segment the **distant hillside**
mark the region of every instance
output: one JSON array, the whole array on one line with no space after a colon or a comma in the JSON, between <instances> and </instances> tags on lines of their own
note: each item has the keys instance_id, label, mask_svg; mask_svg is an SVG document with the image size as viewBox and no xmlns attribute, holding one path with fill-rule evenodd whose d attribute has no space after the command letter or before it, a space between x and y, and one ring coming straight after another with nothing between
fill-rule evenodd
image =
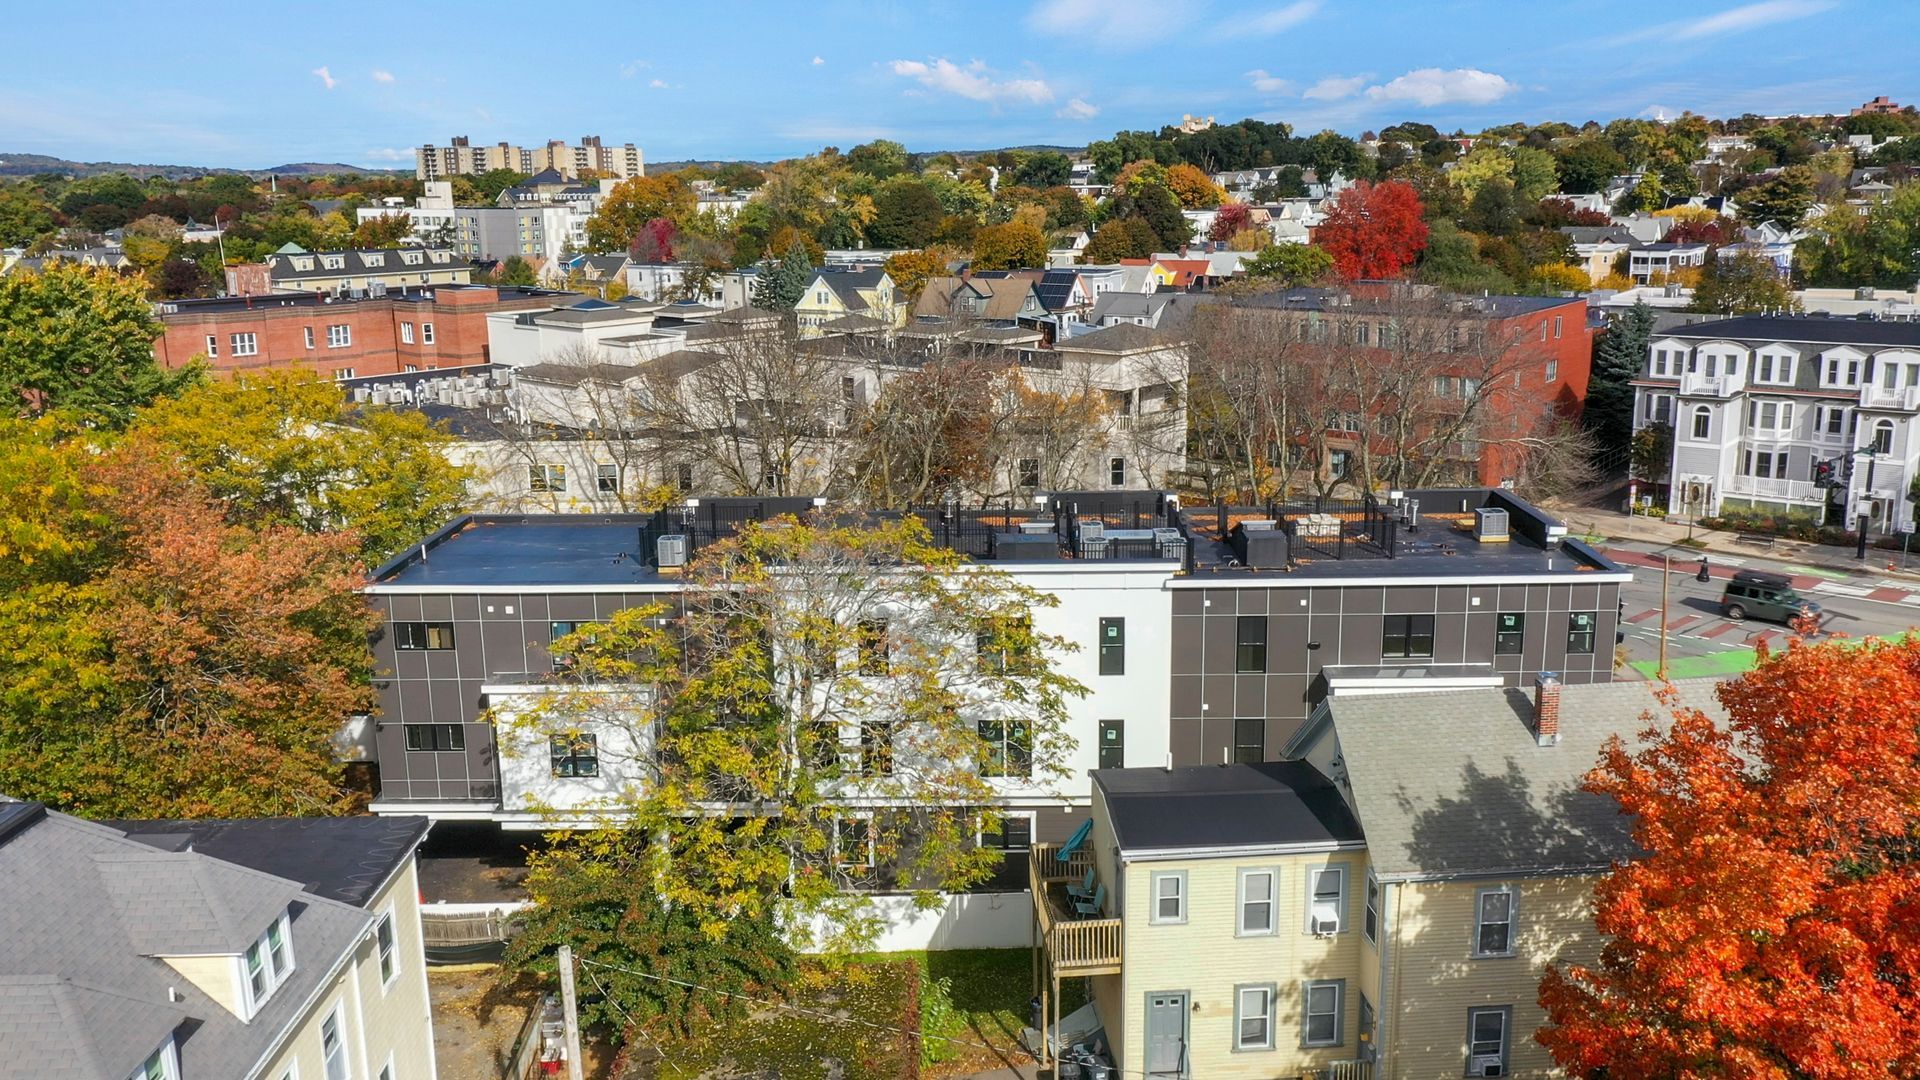
<instances>
[{"instance_id":1,"label":"distant hillside","mask_svg":"<svg viewBox=\"0 0 1920 1080\"><path fill-rule=\"evenodd\" d=\"M82 162L40 154L0 152L0 177L12 176L17 177L51 173L81 177L114 173L125 173L142 178L158 176L175 179L214 174L242 174L254 177L263 177L273 174L285 176L306 176L336 174L353 175L373 175L391 172L409 172L413 170L377 170L341 163L294 163L256 170L170 164L141 164L121 162Z\"/></svg>"}]
</instances>

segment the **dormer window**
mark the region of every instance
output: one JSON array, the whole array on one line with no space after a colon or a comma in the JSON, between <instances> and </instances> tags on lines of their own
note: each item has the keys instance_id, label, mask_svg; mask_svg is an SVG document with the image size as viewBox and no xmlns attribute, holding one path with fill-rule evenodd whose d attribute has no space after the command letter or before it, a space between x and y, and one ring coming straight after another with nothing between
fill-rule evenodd
<instances>
[{"instance_id":1,"label":"dormer window","mask_svg":"<svg viewBox=\"0 0 1920 1080\"><path fill-rule=\"evenodd\" d=\"M245 1016L250 1020L294 971L294 960L291 949L289 920L283 913L245 953L240 960L242 971L241 988Z\"/></svg>"},{"instance_id":2,"label":"dormer window","mask_svg":"<svg viewBox=\"0 0 1920 1080\"><path fill-rule=\"evenodd\" d=\"M153 1052L131 1076L128 1080L180 1080L180 1072L177 1052L173 1039L169 1037L166 1043Z\"/></svg>"}]
</instances>

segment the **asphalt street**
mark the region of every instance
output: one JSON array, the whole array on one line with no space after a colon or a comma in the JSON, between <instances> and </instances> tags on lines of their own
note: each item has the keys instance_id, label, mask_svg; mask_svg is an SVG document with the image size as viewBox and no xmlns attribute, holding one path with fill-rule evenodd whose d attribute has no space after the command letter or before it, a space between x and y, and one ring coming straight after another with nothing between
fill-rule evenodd
<instances>
[{"instance_id":1,"label":"asphalt street","mask_svg":"<svg viewBox=\"0 0 1920 1080\"><path fill-rule=\"evenodd\" d=\"M1673 556L1666 620L1670 672L1675 676L1730 674L1743 669L1753 647L1761 641L1778 642L1792 632L1785 626L1752 618L1737 622L1724 617L1719 600L1735 569L1750 568L1792 575L1796 590L1822 605L1820 632L1852 638L1881 637L1899 634L1920 625L1920 583L1883 578L1868 572L1854 574L1766 558L1709 554L1710 583L1696 581L1701 552L1651 543L1609 542L1602 550L1634 574L1634 581L1622 589L1624 642L1629 661L1648 674L1657 663L1660 637L1662 555Z\"/></svg>"}]
</instances>

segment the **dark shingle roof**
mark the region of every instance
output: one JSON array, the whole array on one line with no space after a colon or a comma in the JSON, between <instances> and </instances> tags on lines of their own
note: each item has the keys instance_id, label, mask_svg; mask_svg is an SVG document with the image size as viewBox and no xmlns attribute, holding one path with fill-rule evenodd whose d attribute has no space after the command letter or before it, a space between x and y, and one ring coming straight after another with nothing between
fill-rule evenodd
<instances>
[{"instance_id":1,"label":"dark shingle roof","mask_svg":"<svg viewBox=\"0 0 1920 1080\"><path fill-rule=\"evenodd\" d=\"M1095 770L1091 777L1103 792L1117 844L1126 852L1165 850L1346 844L1362 840L1361 829L1334 786L1304 762L1268 762L1264 763L1158 769Z\"/></svg>"},{"instance_id":2,"label":"dark shingle roof","mask_svg":"<svg viewBox=\"0 0 1920 1080\"><path fill-rule=\"evenodd\" d=\"M402 274L432 271L454 271L472 269L469 260L446 249L390 248L292 254L275 253L268 258L270 280L275 282L355 276ZM294 260L309 258L314 262L310 269L298 269ZM343 264L339 269L325 265L328 257L341 257ZM380 265L369 265L368 256L380 256ZM417 263L408 261L403 255L421 257ZM445 257L436 261L436 255Z\"/></svg>"},{"instance_id":3,"label":"dark shingle roof","mask_svg":"<svg viewBox=\"0 0 1920 1080\"><path fill-rule=\"evenodd\" d=\"M1559 742L1539 747L1528 723L1534 711L1529 691L1513 688L1329 699L1333 725L1357 812L1367 834L1370 862L1383 879L1503 876L1594 871L1635 853L1629 823L1613 800L1580 789L1585 776L1598 762L1602 746L1615 734L1631 742L1646 725L1646 714L1665 715L1649 682L1562 686ZM1681 703L1718 718L1725 714L1713 697L1714 680L1684 680L1674 684Z\"/></svg>"},{"instance_id":4,"label":"dark shingle roof","mask_svg":"<svg viewBox=\"0 0 1920 1080\"><path fill-rule=\"evenodd\" d=\"M1119 323L1112 326L1070 338L1056 343L1056 348L1065 351L1077 350L1121 353L1155 348L1170 343L1167 336L1151 328L1131 323Z\"/></svg>"},{"instance_id":5,"label":"dark shingle roof","mask_svg":"<svg viewBox=\"0 0 1920 1080\"><path fill-rule=\"evenodd\" d=\"M192 850L206 857L302 883L308 892L362 908L408 859L427 832L426 817L362 817L338 818L141 820L110 823L134 839L164 851Z\"/></svg>"},{"instance_id":6,"label":"dark shingle roof","mask_svg":"<svg viewBox=\"0 0 1920 1080\"><path fill-rule=\"evenodd\" d=\"M1735 339L1781 341L1818 344L1841 344L1883 346L1920 346L1920 322L1846 319L1814 316L1746 316L1698 323L1669 329L1661 336L1698 339Z\"/></svg>"}]
</instances>

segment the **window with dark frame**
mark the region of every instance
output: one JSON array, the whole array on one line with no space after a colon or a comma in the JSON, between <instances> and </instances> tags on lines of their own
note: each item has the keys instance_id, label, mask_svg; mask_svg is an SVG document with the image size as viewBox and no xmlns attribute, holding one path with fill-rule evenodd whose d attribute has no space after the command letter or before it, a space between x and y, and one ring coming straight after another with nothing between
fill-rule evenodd
<instances>
[{"instance_id":1,"label":"window with dark frame","mask_svg":"<svg viewBox=\"0 0 1920 1080\"><path fill-rule=\"evenodd\" d=\"M1597 612L1571 612L1569 616L1567 644L1567 653L1572 654L1592 654L1595 650L1595 634L1597 623Z\"/></svg>"},{"instance_id":2,"label":"window with dark frame","mask_svg":"<svg viewBox=\"0 0 1920 1080\"><path fill-rule=\"evenodd\" d=\"M991 777L1026 777L1031 775L1031 736L1030 725L1024 721L1003 718L980 720L976 729L984 745L984 754L979 767L980 775Z\"/></svg>"},{"instance_id":3,"label":"window with dark frame","mask_svg":"<svg viewBox=\"0 0 1920 1080\"><path fill-rule=\"evenodd\" d=\"M1431 615L1390 615L1384 616L1382 652L1383 659L1431 658L1433 654L1435 617Z\"/></svg>"},{"instance_id":4,"label":"window with dark frame","mask_svg":"<svg viewBox=\"0 0 1920 1080\"><path fill-rule=\"evenodd\" d=\"M837 867L851 869L871 868L874 864L872 823L868 818L848 817L835 818L834 837L834 860Z\"/></svg>"},{"instance_id":5,"label":"window with dark frame","mask_svg":"<svg viewBox=\"0 0 1920 1080\"><path fill-rule=\"evenodd\" d=\"M1265 720L1258 718L1236 718L1234 722L1233 759L1235 763L1258 764L1264 760L1265 746Z\"/></svg>"},{"instance_id":6,"label":"window with dark frame","mask_svg":"<svg viewBox=\"0 0 1920 1080\"><path fill-rule=\"evenodd\" d=\"M1017 461L1018 486L1025 488L1036 488L1040 486L1041 480L1040 463L1038 458L1022 458Z\"/></svg>"},{"instance_id":7,"label":"window with dark frame","mask_svg":"<svg viewBox=\"0 0 1920 1080\"><path fill-rule=\"evenodd\" d=\"M555 672L565 671L572 666L572 658L563 652L555 650L552 644L576 632L578 623L572 621L551 621L548 650L550 662Z\"/></svg>"},{"instance_id":8,"label":"window with dark frame","mask_svg":"<svg viewBox=\"0 0 1920 1080\"><path fill-rule=\"evenodd\" d=\"M1099 674L1103 676L1117 676L1125 674L1125 619L1118 617L1104 617L1099 619L1099 635L1098 654Z\"/></svg>"},{"instance_id":9,"label":"window with dark frame","mask_svg":"<svg viewBox=\"0 0 1920 1080\"><path fill-rule=\"evenodd\" d=\"M1513 953L1513 892L1506 888L1482 889L1477 896L1474 956L1507 956Z\"/></svg>"},{"instance_id":10,"label":"window with dark frame","mask_svg":"<svg viewBox=\"0 0 1920 1080\"><path fill-rule=\"evenodd\" d=\"M1124 721L1115 719L1098 721L1098 768L1104 769L1125 768L1124 736Z\"/></svg>"},{"instance_id":11,"label":"window with dark frame","mask_svg":"<svg viewBox=\"0 0 1920 1080\"><path fill-rule=\"evenodd\" d=\"M1267 618L1263 616L1238 616L1236 626L1236 657L1235 672L1240 673L1265 673L1267 669Z\"/></svg>"},{"instance_id":12,"label":"window with dark frame","mask_svg":"<svg viewBox=\"0 0 1920 1080\"><path fill-rule=\"evenodd\" d=\"M983 621L976 633L976 655L980 670L996 674L1025 674L1030 671L1033 659L1033 643L1030 617L1020 616L992 616Z\"/></svg>"},{"instance_id":13,"label":"window with dark frame","mask_svg":"<svg viewBox=\"0 0 1920 1080\"><path fill-rule=\"evenodd\" d=\"M583 733L571 735L550 736L551 776L567 778L586 778L599 776L599 764L597 748L597 735Z\"/></svg>"},{"instance_id":14,"label":"window with dark frame","mask_svg":"<svg viewBox=\"0 0 1920 1080\"><path fill-rule=\"evenodd\" d=\"M1524 647L1524 613L1499 613L1496 617L1496 632L1495 655L1521 655Z\"/></svg>"},{"instance_id":15,"label":"window with dark frame","mask_svg":"<svg viewBox=\"0 0 1920 1080\"><path fill-rule=\"evenodd\" d=\"M596 467L596 490L601 493L617 493L620 489L620 468L617 464L599 463Z\"/></svg>"},{"instance_id":16,"label":"window with dark frame","mask_svg":"<svg viewBox=\"0 0 1920 1080\"><path fill-rule=\"evenodd\" d=\"M394 624L395 649L407 651L431 650L435 651L450 650L454 648L453 624L449 622L399 622Z\"/></svg>"},{"instance_id":17,"label":"window with dark frame","mask_svg":"<svg viewBox=\"0 0 1920 1080\"><path fill-rule=\"evenodd\" d=\"M1508 1051L1507 1033L1511 1007L1469 1008L1468 1057L1466 1075L1473 1077L1499 1077L1508 1075L1507 1055Z\"/></svg>"},{"instance_id":18,"label":"window with dark frame","mask_svg":"<svg viewBox=\"0 0 1920 1080\"><path fill-rule=\"evenodd\" d=\"M1302 1044L1306 1046L1335 1046L1341 1043L1341 999L1344 985L1337 981L1309 981L1304 988Z\"/></svg>"},{"instance_id":19,"label":"window with dark frame","mask_svg":"<svg viewBox=\"0 0 1920 1080\"><path fill-rule=\"evenodd\" d=\"M1365 886L1365 905L1363 931L1365 938L1370 942L1378 944L1380 884L1370 869Z\"/></svg>"},{"instance_id":20,"label":"window with dark frame","mask_svg":"<svg viewBox=\"0 0 1920 1080\"><path fill-rule=\"evenodd\" d=\"M1030 849L1032 844L1033 819L1023 814L1002 813L996 826L990 829L984 828L980 829L980 843L983 848L1004 851L1025 851Z\"/></svg>"},{"instance_id":21,"label":"window with dark frame","mask_svg":"<svg viewBox=\"0 0 1920 1080\"><path fill-rule=\"evenodd\" d=\"M860 726L861 775L872 777L888 776L892 774L894 763L894 739L895 727L892 723L876 722L862 722Z\"/></svg>"},{"instance_id":22,"label":"window with dark frame","mask_svg":"<svg viewBox=\"0 0 1920 1080\"><path fill-rule=\"evenodd\" d=\"M405 724L406 750L411 751L425 752L438 751L461 751L465 750L463 725L458 724Z\"/></svg>"},{"instance_id":23,"label":"window with dark frame","mask_svg":"<svg viewBox=\"0 0 1920 1080\"><path fill-rule=\"evenodd\" d=\"M857 670L863 676L884 676L890 673L890 647L888 635L888 621L884 619L868 619L859 621L856 627Z\"/></svg>"}]
</instances>

